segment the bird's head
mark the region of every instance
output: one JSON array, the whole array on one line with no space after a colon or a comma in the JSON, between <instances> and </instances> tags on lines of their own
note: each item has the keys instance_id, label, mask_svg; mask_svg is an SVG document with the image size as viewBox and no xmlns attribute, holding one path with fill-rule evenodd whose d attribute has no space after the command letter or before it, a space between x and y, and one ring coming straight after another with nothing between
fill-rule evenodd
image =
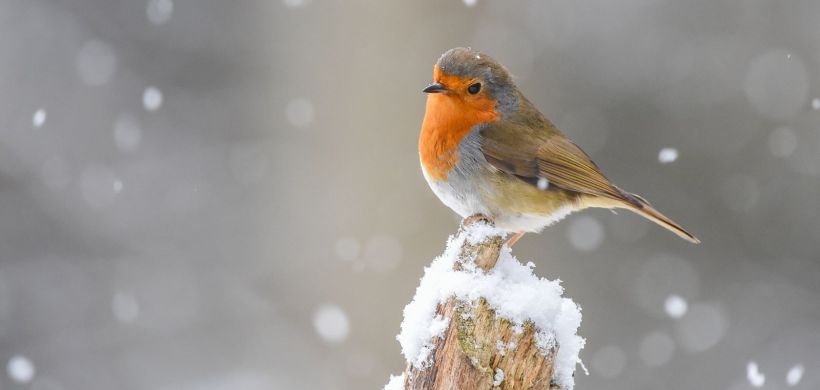
<instances>
[{"instance_id":1,"label":"bird's head","mask_svg":"<svg viewBox=\"0 0 820 390\"><path fill-rule=\"evenodd\" d=\"M458 47L447 51L439 59L434 67L433 81L422 91L429 94L428 102L435 102L457 104L463 111L488 112L493 112L502 116L509 115L518 109L519 97L517 89L508 71L500 64L490 57L478 51L468 48Z\"/></svg>"}]
</instances>

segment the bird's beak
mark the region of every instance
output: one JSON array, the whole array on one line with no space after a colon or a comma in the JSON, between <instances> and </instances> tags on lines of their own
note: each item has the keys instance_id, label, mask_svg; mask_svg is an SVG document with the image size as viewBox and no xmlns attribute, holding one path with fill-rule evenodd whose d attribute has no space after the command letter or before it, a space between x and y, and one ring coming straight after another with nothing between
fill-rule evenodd
<instances>
[{"instance_id":1,"label":"bird's beak","mask_svg":"<svg viewBox=\"0 0 820 390\"><path fill-rule=\"evenodd\" d=\"M448 92L448 91L443 84L438 82L430 83L427 87L422 90L422 92L427 93L443 93Z\"/></svg>"}]
</instances>

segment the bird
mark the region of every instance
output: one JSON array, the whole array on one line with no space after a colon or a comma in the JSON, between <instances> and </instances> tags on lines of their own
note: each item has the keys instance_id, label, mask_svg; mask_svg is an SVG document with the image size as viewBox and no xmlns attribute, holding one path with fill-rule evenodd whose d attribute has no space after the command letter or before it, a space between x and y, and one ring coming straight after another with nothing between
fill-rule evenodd
<instances>
[{"instance_id":1,"label":"bird","mask_svg":"<svg viewBox=\"0 0 820 390\"><path fill-rule=\"evenodd\" d=\"M699 239L656 209L643 197L623 190L614 185L583 150L567 137L534 106L518 88L508 70L490 56L472 48L458 47L444 52L434 65L432 82L422 90L428 95L419 137L419 155L423 174L430 188L443 203L462 217L481 216L490 219L497 228L510 235L507 244L512 247L525 233L536 233L574 212L589 208L624 209L634 212L665 228L692 243L700 243Z\"/></svg>"}]
</instances>

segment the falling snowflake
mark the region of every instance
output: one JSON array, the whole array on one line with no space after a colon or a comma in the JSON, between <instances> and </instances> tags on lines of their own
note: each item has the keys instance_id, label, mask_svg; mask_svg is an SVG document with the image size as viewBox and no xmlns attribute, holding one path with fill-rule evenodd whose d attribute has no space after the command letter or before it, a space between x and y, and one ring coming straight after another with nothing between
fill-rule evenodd
<instances>
[{"instance_id":1,"label":"falling snowflake","mask_svg":"<svg viewBox=\"0 0 820 390\"><path fill-rule=\"evenodd\" d=\"M664 307L667 314L672 318L676 319L680 318L685 314L688 309L688 305L686 300L678 295L672 294L667 297L664 303Z\"/></svg>"},{"instance_id":2,"label":"falling snowflake","mask_svg":"<svg viewBox=\"0 0 820 390\"><path fill-rule=\"evenodd\" d=\"M163 97L162 93L158 88L154 87L149 87L144 90L142 99L144 108L148 111L155 111L159 109L162 105L163 101Z\"/></svg>"},{"instance_id":3,"label":"falling snowflake","mask_svg":"<svg viewBox=\"0 0 820 390\"><path fill-rule=\"evenodd\" d=\"M788 372L786 377L786 381L789 386L795 386L801 381L804 371L804 366L801 364L797 364L791 368Z\"/></svg>"},{"instance_id":4,"label":"falling snowflake","mask_svg":"<svg viewBox=\"0 0 820 390\"><path fill-rule=\"evenodd\" d=\"M319 307L314 313L313 322L315 328L320 337L324 340L330 343L336 344L344 341L348 336L350 328L348 316L340 306L331 304L327 304Z\"/></svg>"},{"instance_id":5,"label":"falling snowflake","mask_svg":"<svg viewBox=\"0 0 820 390\"><path fill-rule=\"evenodd\" d=\"M658 155L658 159L660 163L665 164L671 163L677 160L678 156L678 150L674 148L667 147L660 150Z\"/></svg>"},{"instance_id":6,"label":"falling snowflake","mask_svg":"<svg viewBox=\"0 0 820 390\"><path fill-rule=\"evenodd\" d=\"M747 378L750 384L755 387L762 387L765 383L765 375L760 372L757 363L751 360L747 365Z\"/></svg>"},{"instance_id":7,"label":"falling snowflake","mask_svg":"<svg viewBox=\"0 0 820 390\"><path fill-rule=\"evenodd\" d=\"M36 110L32 118L32 124L35 128L39 128L43 126L46 122L47 116L45 109L41 108L37 110Z\"/></svg>"},{"instance_id":8,"label":"falling snowflake","mask_svg":"<svg viewBox=\"0 0 820 390\"><path fill-rule=\"evenodd\" d=\"M7 372L10 378L16 382L21 383L28 383L34 378L36 370L31 360L24 356L16 355L9 360L7 364Z\"/></svg>"}]
</instances>

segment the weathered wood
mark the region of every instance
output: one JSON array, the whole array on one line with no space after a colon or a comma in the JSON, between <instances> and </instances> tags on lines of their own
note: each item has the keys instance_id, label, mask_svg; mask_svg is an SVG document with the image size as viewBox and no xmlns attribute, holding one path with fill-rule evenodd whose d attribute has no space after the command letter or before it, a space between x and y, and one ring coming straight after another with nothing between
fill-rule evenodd
<instances>
[{"instance_id":1,"label":"weathered wood","mask_svg":"<svg viewBox=\"0 0 820 390\"><path fill-rule=\"evenodd\" d=\"M465 242L461 250L459 258L463 260L470 259L480 268L486 272L492 269L495 265L498 259L500 251L504 243L502 236L495 236L471 246L469 242ZM492 225L492 221L481 215L475 215L465 219L462 223L459 232L463 232L466 226L475 223L480 222Z\"/></svg>"},{"instance_id":2,"label":"weathered wood","mask_svg":"<svg viewBox=\"0 0 820 390\"><path fill-rule=\"evenodd\" d=\"M437 308L437 314L449 319L449 325L443 336L434 340L435 350L430 366L420 369L409 363L406 369L404 386L405 390L478 390L561 389L551 382L554 358L557 352L557 346L545 354L537 347L535 339L536 330L531 322L521 326L516 326L506 319L498 318L483 298L475 302L464 302L452 298ZM494 236L473 245L466 241L461 249L460 260L454 265L457 271L463 262L472 259L485 273L494 267L504 242L502 237ZM482 220L489 223L483 216L474 216L463 220L462 227ZM504 380L499 380L501 371Z\"/></svg>"}]
</instances>

